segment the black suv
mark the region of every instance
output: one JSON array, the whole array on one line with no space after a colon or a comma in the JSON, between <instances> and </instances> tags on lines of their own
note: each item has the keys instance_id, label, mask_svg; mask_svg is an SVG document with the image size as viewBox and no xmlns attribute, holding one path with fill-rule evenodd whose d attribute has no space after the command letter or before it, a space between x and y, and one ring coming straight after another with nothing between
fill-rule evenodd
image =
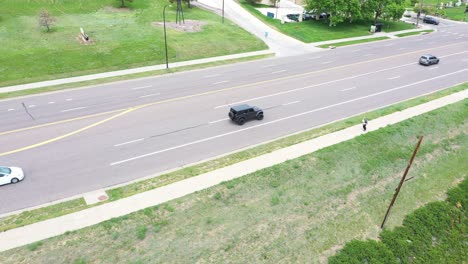
<instances>
[{"instance_id":1,"label":"black suv","mask_svg":"<svg viewBox=\"0 0 468 264\"><path fill-rule=\"evenodd\" d=\"M243 105L239 105L231 107L229 114L228 113L230 119L240 125L243 125L247 120L254 119L262 120L264 118L264 114L262 110L259 108L255 106L250 106L246 104L241 104Z\"/></svg>"},{"instance_id":2,"label":"black suv","mask_svg":"<svg viewBox=\"0 0 468 264\"><path fill-rule=\"evenodd\" d=\"M439 20L433 17L427 16L423 18L423 22L425 23L437 25L439 24Z\"/></svg>"}]
</instances>

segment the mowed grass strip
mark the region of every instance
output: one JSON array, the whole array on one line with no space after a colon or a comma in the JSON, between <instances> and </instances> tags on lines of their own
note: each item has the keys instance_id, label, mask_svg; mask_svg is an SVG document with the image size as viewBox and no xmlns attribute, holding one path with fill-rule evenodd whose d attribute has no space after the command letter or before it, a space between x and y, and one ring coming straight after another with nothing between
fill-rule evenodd
<instances>
[{"instance_id":1,"label":"mowed grass strip","mask_svg":"<svg viewBox=\"0 0 468 264\"><path fill-rule=\"evenodd\" d=\"M306 21L295 23L289 23L281 24L281 20L268 17L262 14L257 8L264 8L269 6L261 5L252 5L242 0L241 0L240 5L249 12L263 22L282 33L292 37L300 41L307 43L317 42L362 36L369 36L370 25L374 22L370 20L355 21L352 23L341 23L331 28L326 20L310 21ZM378 21L383 23L382 31L387 32L391 32L410 29L414 29L414 25L413 25L399 21Z\"/></svg>"},{"instance_id":2,"label":"mowed grass strip","mask_svg":"<svg viewBox=\"0 0 468 264\"><path fill-rule=\"evenodd\" d=\"M365 39L350 41L340 42L328 44L320 45L316 47L323 48L328 48L331 46L335 47L351 45L357 44L370 42L384 40L391 39L388 37L376 37L378 38L373 38Z\"/></svg>"},{"instance_id":3,"label":"mowed grass strip","mask_svg":"<svg viewBox=\"0 0 468 264\"><path fill-rule=\"evenodd\" d=\"M403 37L415 35L419 35L425 33L430 33L434 31L432 30L420 30L422 31L410 32L398 34L394 35L398 37Z\"/></svg>"},{"instance_id":4,"label":"mowed grass strip","mask_svg":"<svg viewBox=\"0 0 468 264\"><path fill-rule=\"evenodd\" d=\"M110 198L107 202L114 201L176 182L227 166L289 146L349 127L361 122L362 117L356 116L317 128L271 142L209 161L194 165L172 172L168 173L146 180L111 189L107 191ZM0 232L71 213L98 205L86 205L84 199L80 198L16 214L0 218ZM386 115L445 96L463 90L468 89L468 82L454 87L387 107L364 114L368 119L374 119Z\"/></svg>"},{"instance_id":5,"label":"mowed grass strip","mask_svg":"<svg viewBox=\"0 0 468 264\"><path fill-rule=\"evenodd\" d=\"M0 263L71 263L75 261L115 263L131 260L137 263L192 263L196 262L225 263L253 263L257 262L276 263L314 263L323 262L345 243L353 239L376 238L380 231L380 224L396 187L414 149L419 134L425 137L408 176L414 178L405 183L385 227L390 228L400 225L407 214L428 202L445 199L445 192L468 175L468 100L456 103L348 141L254 173L155 207L150 208L91 227L16 249L0 253Z\"/></svg>"},{"instance_id":6,"label":"mowed grass strip","mask_svg":"<svg viewBox=\"0 0 468 264\"><path fill-rule=\"evenodd\" d=\"M163 7L168 1L138 0L127 4L130 8L118 8L120 1L112 0L78 1L18 0L0 1L0 40L0 86L5 86L38 81L68 77L165 63L165 45L162 25L154 24L163 22ZM170 62L183 61L267 49L264 43L228 20L223 23L218 15L195 7L188 8L183 4L185 21L194 20L205 23L199 32L178 31L166 25L167 33L168 56ZM47 8L56 21L51 32L47 33L38 26L37 15L41 8ZM176 22L176 6L166 8L166 22ZM89 45L82 44L79 39L80 27L84 29L92 41Z\"/></svg>"}]
</instances>

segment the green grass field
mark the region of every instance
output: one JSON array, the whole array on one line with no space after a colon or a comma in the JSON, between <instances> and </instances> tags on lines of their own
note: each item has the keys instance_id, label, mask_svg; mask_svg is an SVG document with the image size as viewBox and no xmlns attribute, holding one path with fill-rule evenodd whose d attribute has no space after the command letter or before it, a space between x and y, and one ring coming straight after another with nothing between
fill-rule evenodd
<instances>
[{"instance_id":1,"label":"green grass field","mask_svg":"<svg viewBox=\"0 0 468 264\"><path fill-rule=\"evenodd\" d=\"M369 35L370 26L373 21L356 21L351 24L345 22L333 27L328 27L328 22L324 20L318 21L304 21L300 23L289 23L281 24L280 20L267 17L257 10L256 7L265 7L263 6L253 6L241 0L240 4L247 10L262 21L278 31L304 42L309 43L346 38ZM414 29L414 26L408 23L391 21L383 21L383 26L382 30L386 32L391 32L409 29Z\"/></svg>"},{"instance_id":2,"label":"green grass field","mask_svg":"<svg viewBox=\"0 0 468 264\"><path fill-rule=\"evenodd\" d=\"M55 1L45 0L5 0L0 2L0 86L4 86L51 79L165 63L163 26L154 26L152 22L162 22L162 7L170 2L162 1L138 0L128 4L130 9L118 9L119 1L113 0L59 0ZM264 43L228 20L223 25L219 16L197 8L187 8L184 4L184 16L186 20L194 20L206 22L201 32L181 32L167 27L168 58L170 62L189 60L266 49L268 47ZM38 26L37 14L41 8L47 8L57 21L48 34ZM80 27L84 28L94 43L86 46L79 41ZM175 21L175 6L166 8L166 22Z\"/></svg>"},{"instance_id":3,"label":"green grass field","mask_svg":"<svg viewBox=\"0 0 468 264\"><path fill-rule=\"evenodd\" d=\"M408 176L414 178L405 184L386 224L386 228L392 228L399 225L407 214L428 202L445 199L445 192L467 176L468 168L468 99L377 131L364 134L354 139L220 185L170 202L88 228L17 249L0 253L0 263L207 263L254 263L314 263L323 262L344 244L353 239L376 238L380 231L380 224L396 187L416 144L418 135L424 135L424 140Z\"/></svg>"}]
</instances>

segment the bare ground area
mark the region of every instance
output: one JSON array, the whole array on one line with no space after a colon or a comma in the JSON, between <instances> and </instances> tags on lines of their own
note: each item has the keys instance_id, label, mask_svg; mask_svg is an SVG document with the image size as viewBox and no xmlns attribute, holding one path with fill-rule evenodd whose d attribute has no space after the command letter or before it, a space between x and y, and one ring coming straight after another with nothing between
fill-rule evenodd
<instances>
[{"instance_id":1,"label":"bare ground area","mask_svg":"<svg viewBox=\"0 0 468 264\"><path fill-rule=\"evenodd\" d=\"M166 22L166 27L185 32L198 32L202 31L202 26L208 23L206 23L206 22L194 20L184 20L186 21L181 23L171 22ZM163 26L163 22L153 22L152 25L155 26Z\"/></svg>"}]
</instances>

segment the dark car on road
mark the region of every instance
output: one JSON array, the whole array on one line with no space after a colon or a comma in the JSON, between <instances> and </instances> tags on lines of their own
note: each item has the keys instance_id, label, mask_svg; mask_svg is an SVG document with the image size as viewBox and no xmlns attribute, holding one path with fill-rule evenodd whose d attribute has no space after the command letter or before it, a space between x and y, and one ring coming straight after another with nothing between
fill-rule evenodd
<instances>
[{"instance_id":1,"label":"dark car on road","mask_svg":"<svg viewBox=\"0 0 468 264\"><path fill-rule=\"evenodd\" d=\"M419 60L419 64L429 66L427 65L437 64L439 63L439 59L435 56L428 54L421 56Z\"/></svg>"},{"instance_id":2,"label":"dark car on road","mask_svg":"<svg viewBox=\"0 0 468 264\"><path fill-rule=\"evenodd\" d=\"M439 24L439 20L433 17L427 16L423 18L423 22L428 24L432 24L437 25Z\"/></svg>"},{"instance_id":3,"label":"dark car on road","mask_svg":"<svg viewBox=\"0 0 468 264\"><path fill-rule=\"evenodd\" d=\"M242 125L247 121L253 119L261 120L265 117L264 116L263 110L255 106L250 106L246 104L241 104L243 105L232 106L228 115L230 119L240 125Z\"/></svg>"}]
</instances>

